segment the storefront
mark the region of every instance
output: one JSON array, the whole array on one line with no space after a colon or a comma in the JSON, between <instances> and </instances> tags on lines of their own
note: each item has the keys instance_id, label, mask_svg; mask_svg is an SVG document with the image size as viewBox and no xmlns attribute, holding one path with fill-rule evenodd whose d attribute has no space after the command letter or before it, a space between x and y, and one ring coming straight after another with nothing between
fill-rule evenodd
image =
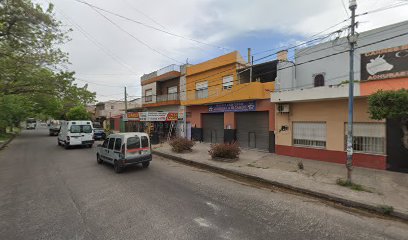
<instances>
[{"instance_id":1,"label":"storefront","mask_svg":"<svg viewBox=\"0 0 408 240\"><path fill-rule=\"evenodd\" d=\"M255 100L251 101L236 102L199 106L189 106L187 109L187 125L192 126L191 131L193 139L211 143L220 143L224 142L228 143L237 142L243 148L255 149L265 151L274 152L274 105L267 100Z\"/></svg>"},{"instance_id":2,"label":"storefront","mask_svg":"<svg viewBox=\"0 0 408 240\"><path fill-rule=\"evenodd\" d=\"M124 119L125 125L133 127L132 131L140 131L148 133L152 139L152 143L157 143L166 141L169 138L175 137L177 134L177 122L183 119L181 115L179 119L179 112L135 112L133 113L128 113Z\"/></svg>"}]
</instances>

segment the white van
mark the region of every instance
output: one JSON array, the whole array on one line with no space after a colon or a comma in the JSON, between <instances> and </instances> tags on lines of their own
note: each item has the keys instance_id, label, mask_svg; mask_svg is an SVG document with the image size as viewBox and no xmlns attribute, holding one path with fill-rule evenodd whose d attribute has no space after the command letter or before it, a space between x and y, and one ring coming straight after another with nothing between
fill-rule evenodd
<instances>
[{"instance_id":1,"label":"white van","mask_svg":"<svg viewBox=\"0 0 408 240\"><path fill-rule=\"evenodd\" d=\"M147 168L152 158L151 148L149 136L145 133L137 132L130 132L128 133L124 133L112 134L107 137L102 145L97 145L97 161L100 165L102 162L106 162L112 164L116 173L122 172L125 167L138 164L142 164L142 168Z\"/></svg>"},{"instance_id":2,"label":"white van","mask_svg":"<svg viewBox=\"0 0 408 240\"><path fill-rule=\"evenodd\" d=\"M92 147L94 142L93 137L93 126L91 121L80 120L78 121L62 121L60 131L58 135L58 145L63 146L67 149L71 146L87 146L90 148Z\"/></svg>"}]
</instances>

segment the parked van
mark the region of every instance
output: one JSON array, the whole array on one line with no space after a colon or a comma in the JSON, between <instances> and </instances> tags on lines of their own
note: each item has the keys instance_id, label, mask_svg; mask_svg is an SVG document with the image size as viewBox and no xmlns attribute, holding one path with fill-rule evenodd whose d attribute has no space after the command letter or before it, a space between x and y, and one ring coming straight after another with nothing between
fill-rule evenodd
<instances>
[{"instance_id":1,"label":"parked van","mask_svg":"<svg viewBox=\"0 0 408 240\"><path fill-rule=\"evenodd\" d=\"M62 121L60 131L58 135L58 145L63 146L67 149L71 146L86 146L90 148L92 147L94 142L93 137L93 126L91 121L81 120L79 121Z\"/></svg>"},{"instance_id":2,"label":"parked van","mask_svg":"<svg viewBox=\"0 0 408 240\"><path fill-rule=\"evenodd\" d=\"M119 173L123 171L125 167L138 164L142 164L143 168L147 168L152 160L151 145L149 137L146 133L136 132L129 133L124 133L112 134L108 136L105 140L102 145L98 145L97 149L97 153L96 157L99 164L106 162L113 165L116 173Z\"/></svg>"}]
</instances>

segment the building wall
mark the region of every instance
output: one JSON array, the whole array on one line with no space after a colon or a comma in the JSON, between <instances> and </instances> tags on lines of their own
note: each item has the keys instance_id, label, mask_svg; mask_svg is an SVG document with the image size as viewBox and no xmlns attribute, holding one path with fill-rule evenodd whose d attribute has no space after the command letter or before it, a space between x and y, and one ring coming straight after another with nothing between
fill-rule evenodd
<instances>
[{"instance_id":1,"label":"building wall","mask_svg":"<svg viewBox=\"0 0 408 240\"><path fill-rule=\"evenodd\" d=\"M408 78L398 78L400 79L395 79L375 80L361 82L360 86L361 96L368 96L380 90L395 90L404 89L402 88L408 89Z\"/></svg>"},{"instance_id":2,"label":"building wall","mask_svg":"<svg viewBox=\"0 0 408 240\"><path fill-rule=\"evenodd\" d=\"M278 74L277 78L279 82L276 87L276 90L286 90L290 88L304 88L315 85L313 75L319 73L325 73L325 85L335 85L340 83L349 79L348 70L349 72L349 52L339 53L348 49L348 43L346 38L341 38L336 41L332 41L301 49L295 50L295 61L297 66L293 68L288 67L288 63L284 62L278 64ZM359 34L357 49L355 50L354 69L355 73L354 80L360 80L360 54L372 51L396 46L405 45L408 41L408 35L401 36L396 38L381 42L369 46L358 48L361 46L398 35L408 31L408 21L403 22L364 32ZM331 54L338 54L318 61L308 62ZM287 77L292 75L292 79Z\"/></svg>"},{"instance_id":3,"label":"building wall","mask_svg":"<svg viewBox=\"0 0 408 240\"><path fill-rule=\"evenodd\" d=\"M319 101L311 102L296 102L290 103L290 113L276 113L275 119L276 119L276 145L292 146L292 122L326 122L327 135L326 138L326 150L344 151L344 138L345 128L344 124L347 122L348 114L348 103L346 98L342 100ZM368 105L367 98L355 98L354 113L354 122L383 122L385 121L378 121L370 119L368 112ZM289 130L279 132L279 129L284 125L289 126Z\"/></svg>"}]
</instances>

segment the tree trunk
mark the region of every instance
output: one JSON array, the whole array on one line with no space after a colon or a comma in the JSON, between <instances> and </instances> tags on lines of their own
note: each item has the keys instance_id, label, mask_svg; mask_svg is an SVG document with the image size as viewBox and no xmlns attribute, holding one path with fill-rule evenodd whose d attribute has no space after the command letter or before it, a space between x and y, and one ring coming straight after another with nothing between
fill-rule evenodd
<instances>
[{"instance_id":1,"label":"tree trunk","mask_svg":"<svg viewBox=\"0 0 408 240\"><path fill-rule=\"evenodd\" d=\"M404 117L402 118L401 119L401 128L403 132L403 136L401 140L402 140L403 145L407 150L408 148L408 117Z\"/></svg>"}]
</instances>

